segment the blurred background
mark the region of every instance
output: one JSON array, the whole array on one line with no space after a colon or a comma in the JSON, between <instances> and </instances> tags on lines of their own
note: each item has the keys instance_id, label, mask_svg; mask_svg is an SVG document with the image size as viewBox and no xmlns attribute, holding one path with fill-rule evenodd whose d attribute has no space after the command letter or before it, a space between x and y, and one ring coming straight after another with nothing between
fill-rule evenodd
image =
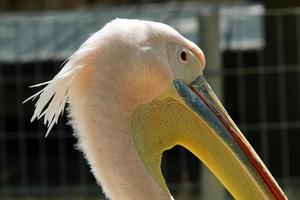
<instances>
[{"instance_id":1,"label":"blurred background","mask_svg":"<svg viewBox=\"0 0 300 200\"><path fill-rule=\"evenodd\" d=\"M224 0L180 1L122 0L0 0L0 200L29 199L97 199L104 198L81 153L74 149L75 140L70 126L66 124L66 118L62 118L48 137L44 138L46 130L41 121L30 123L30 119L33 112L33 102L22 105L22 101L33 94L35 90L27 88L31 85L51 79L58 72L63 61L76 50L83 41L109 21L117 17L145 19L163 22L172 26L186 37L199 45L204 51L207 58L206 77L229 113L258 153L280 185L285 191L290 200L300 199L300 24L300 0L238 0L234 1ZM232 199L228 193L201 163L190 153L178 146L164 154L162 168L172 193L177 200L203 199L211 199L215 200Z\"/></svg>"}]
</instances>

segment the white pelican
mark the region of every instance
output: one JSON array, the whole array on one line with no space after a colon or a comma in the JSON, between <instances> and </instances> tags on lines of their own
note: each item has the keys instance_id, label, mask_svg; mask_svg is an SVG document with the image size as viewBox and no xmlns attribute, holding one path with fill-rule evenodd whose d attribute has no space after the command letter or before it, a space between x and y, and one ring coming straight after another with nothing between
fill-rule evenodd
<instances>
[{"instance_id":1,"label":"white pelican","mask_svg":"<svg viewBox=\"0 0 300 200\"><path fill-rule=\"evenodd\" d=\"M172 198L161 172L161 160L162 152L179 144L190 151L202 161L216 176L236 199L248 199L252 200L271 199L287 199L283 192L258 156L229 116L202 75L205 64L205 57L199 47L179 34L176 30L165 24L147 21L124 19L116 19L106 25L87 40L80 47L67 61L61 70L52 80L34 86L47 85L43 89L28 99L38 98L32 119L44 117L44 122L48 127L47 135L64 109L66 103L69 103L69 114L75 134L78 138L80 148L83 152L89 164L94 175L107 197L113 200L168 200Z\"/></svg>"}]
</instances>

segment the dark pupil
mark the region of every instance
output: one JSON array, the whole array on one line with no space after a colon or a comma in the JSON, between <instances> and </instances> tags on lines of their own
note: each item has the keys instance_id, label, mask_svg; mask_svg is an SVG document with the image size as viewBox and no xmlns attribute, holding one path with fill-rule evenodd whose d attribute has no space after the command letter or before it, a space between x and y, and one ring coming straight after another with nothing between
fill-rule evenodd
<instances>
[{"instance_id":1,"label":"dark pupil","mask_svg":"<svg viewBox=\"0 0 300 200\"><path fill-rule=\"evenodd\" d=\"M184 61L188 60L187 59L187 55L185 51L182 51L181 54L181 59Z\"/></svg>"}]
</instances>

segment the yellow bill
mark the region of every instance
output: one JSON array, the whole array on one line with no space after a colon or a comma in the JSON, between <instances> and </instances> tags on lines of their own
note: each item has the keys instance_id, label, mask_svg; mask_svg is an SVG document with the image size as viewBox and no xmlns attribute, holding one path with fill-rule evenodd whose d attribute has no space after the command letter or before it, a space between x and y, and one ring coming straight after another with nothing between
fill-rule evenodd
<instances>
[{"instance_id":1,"label":"yellow bill","mask_svg":"<svg viewBox=\"0 0 300 200\"><path fill-rule=\"evenodd\" d=\"M287 199L285 195L259 157L227 113L213 92L203 76L201 75L189 85L180 80L174 80L174 85L170 87L168 91L152 102L148 104L140 106L136 109L132 123L133 136L138 150L147 168L152 175L158 182L164 190L168 192L166 184L162 176L160 167L162 152L176 145L180 145L189 150L203 162L216 176L223 184L235 199L250 199L248 200L274 199L278 200Z\"/></svg>"}]
</instances>

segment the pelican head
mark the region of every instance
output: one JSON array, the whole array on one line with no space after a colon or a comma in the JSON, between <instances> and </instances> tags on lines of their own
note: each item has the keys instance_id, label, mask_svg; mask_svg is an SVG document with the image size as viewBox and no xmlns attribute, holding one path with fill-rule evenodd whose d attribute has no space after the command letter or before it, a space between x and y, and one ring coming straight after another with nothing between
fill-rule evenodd
<instances>
[{"instance_id":1,"label":"pelican head","mask_svg":"<svg viewBox=\"0 0 300 200\"><path fill-rule=\"evenodd\" d=\"M134 200L168 200L172 199L161 172L161 159L163 152L175 146L180 145L190 151L204 163L216 176L236 199L286 199L284 194L263 163L229 116L203 76L203 72L205 65L205 57L200 48L192 42L186 39L170 26L160 23L147 21L123 19L115 19L93 35L70 57L61 70L52 80L35 86L47 85L42 90L28 99L38 98L32 120L44 116L44 122L48 127L47 135L62 112L66 103L69 103L69 116L76 135L78 139L78 145L84 154L98 182L107 196L111 199Z\"/></svg>"}]
</instances>

